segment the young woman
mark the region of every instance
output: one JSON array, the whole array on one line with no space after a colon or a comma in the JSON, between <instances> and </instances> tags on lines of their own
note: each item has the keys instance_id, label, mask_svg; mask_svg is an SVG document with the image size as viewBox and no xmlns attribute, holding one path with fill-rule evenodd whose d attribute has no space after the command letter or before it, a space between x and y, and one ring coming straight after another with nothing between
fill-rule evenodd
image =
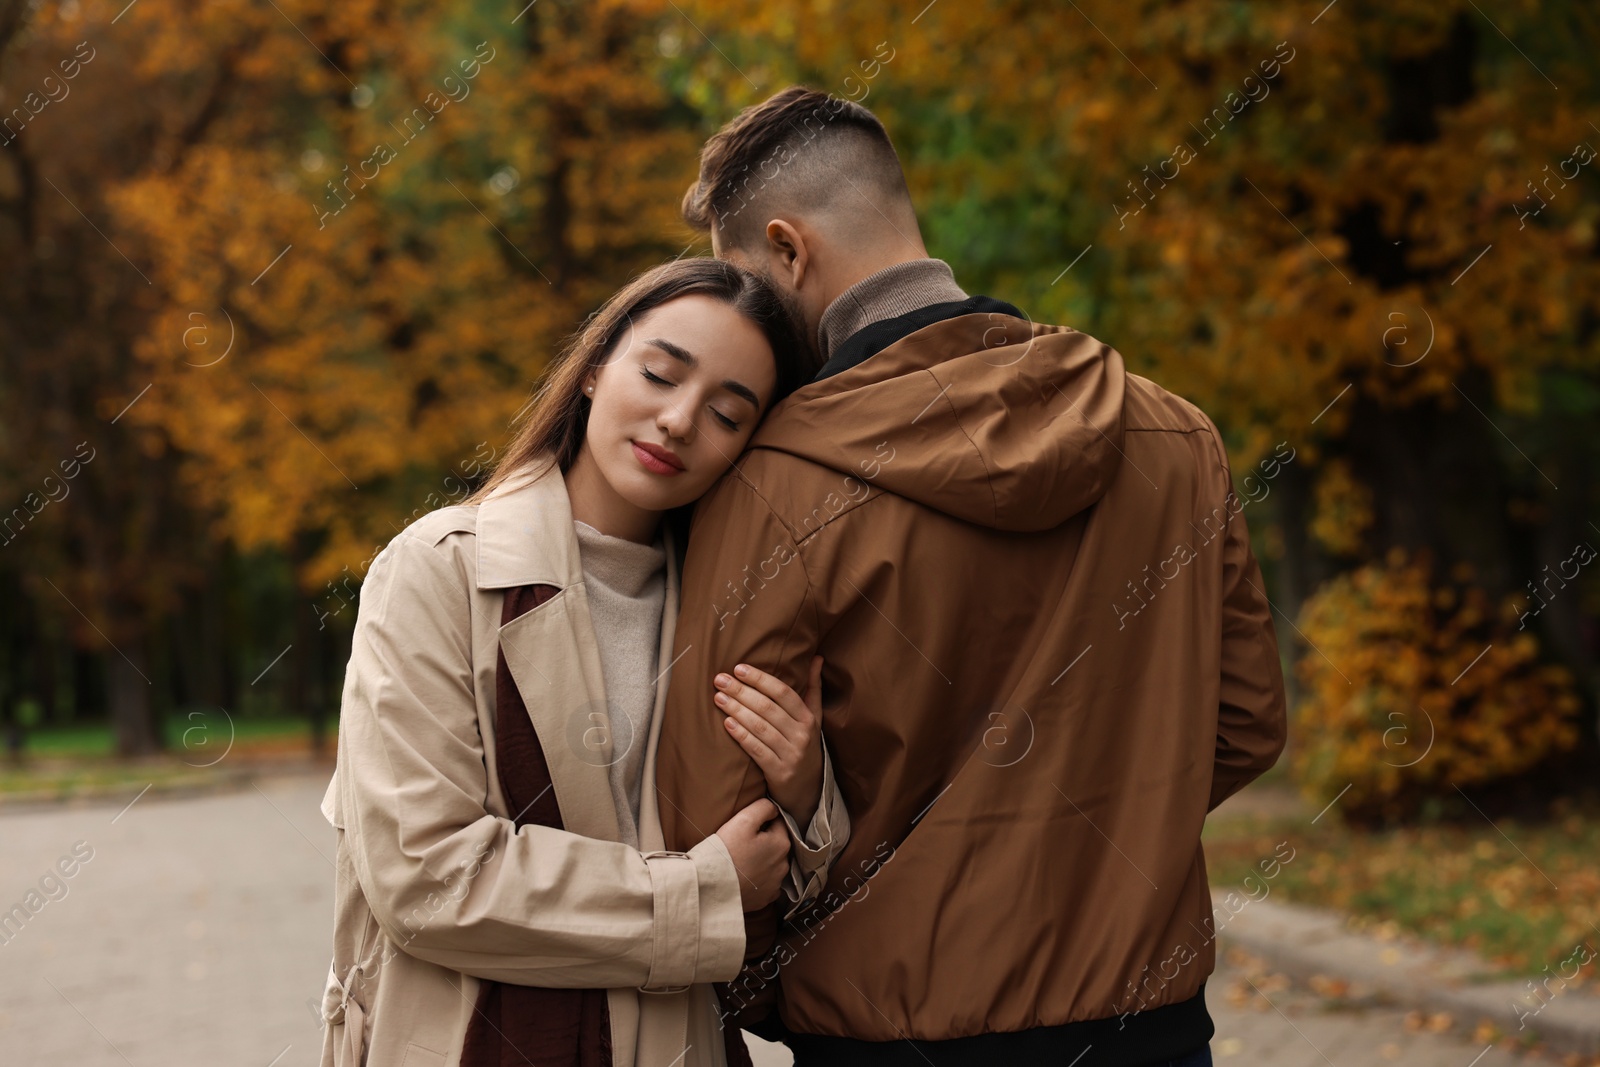
<instances>
[{"instance_id":1,"label":"young woman","mask_svg":"<svg viewBox=\"0 0 1600 1067\"><path fill-rule=\"evenodd\" d=\"M767 410L808 376L803 353L777 295L754 275L710 258L658 266L615 295L554 363L501 465L478 494L416 520L375 559L365 580L343 696L337 766L321 809L338 831L334 951L323 1002L323 1067L717 1066L750 1062L737 1029L720 1025L713 983L735 978L745 949L743 914L786 894L798 902L804 871L789 859L791 832L826 862L842 847L849 828L818 733L820 660L813 664L807 700L760 670L706 680L708 705L726 712L730 735L767 773L770 796L741 811L687 853L663 852L653 768L678 602L678 548L687 508L728 469Z\"/></svg>"}]
</instances>

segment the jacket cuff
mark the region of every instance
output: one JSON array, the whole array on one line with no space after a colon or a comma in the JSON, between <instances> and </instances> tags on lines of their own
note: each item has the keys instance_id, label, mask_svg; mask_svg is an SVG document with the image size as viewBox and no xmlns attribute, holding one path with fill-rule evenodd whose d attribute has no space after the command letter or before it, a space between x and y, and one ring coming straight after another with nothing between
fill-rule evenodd
<instances>
[{"instance_id":1,"label":"jacket cuff","mask_svg":"<svg viewBox=\"0 0 1600 1067\"><path fill-rule=\"evenodd\" d=\"M732 980L742 967L745 942L743 914L737 873L724 843L714 834L686 853L659 851L642 854L651 876L654 899L653 948L649 974L642 990L650 992L675 992L692 984Z\"/></svg>"},{"instance_id":2,"label":"jacket cuff","mask_svg":"<svg viewBox=\"0 0 1600 1067\"><path fill-rule=\"evenodd\" d=\"M779 805L779 812L788 829L792 844L789 872L783 886L785 897L794 905L784 915L791 918L801 907L819 894L825 884L833 860L848 840L849 821L843 798L836 785L830 757L825 743L823 749L823 785L817 809L806 831L802 833L796 819Z\"/></svg>"}]
</instances>

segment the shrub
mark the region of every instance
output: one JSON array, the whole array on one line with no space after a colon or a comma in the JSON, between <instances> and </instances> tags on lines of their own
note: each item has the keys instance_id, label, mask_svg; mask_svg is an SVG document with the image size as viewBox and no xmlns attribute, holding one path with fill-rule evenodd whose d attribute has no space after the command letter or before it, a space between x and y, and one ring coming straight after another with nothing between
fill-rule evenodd
<instances>
[{"instance_id":1,"label":"shrub","mask_svg":"<svg viewBox=\"0 0 1600 1067\"><path fill-rule=\"evenodd\" d=\"M1309 531L1321 546L1336 555L1355 556L1361 552L1365 534L1372 524L1374 515L1371 491L1355 478L1346 462L1335 459L1326 463L1315 484L1313 516L1309 524Z\"/></svg>"},{"instance_id":2,"label":"shrub","mask_svg":"<svg viewBox=\"0 0 1600 1067\"><path fill-rule=\"evenodd\" d=\"M1466 788L1524 773L1548 757L1577 745L1579 700L1567 670L1540 662L1537 640L1494 616L1486 592L1461 580L1435 587L1426 557L1411 560L1395 549L1384 563L1369 564L1326 584L1306 602L1299 625L1309 647L1296 668L1305 693L1297 712L1295 772L1304 789L1325 804L1350 786L1338 805L1346 817L1411 816L1428 797L1456 797L1456 787Z\"/></svg>"}]
</instances>

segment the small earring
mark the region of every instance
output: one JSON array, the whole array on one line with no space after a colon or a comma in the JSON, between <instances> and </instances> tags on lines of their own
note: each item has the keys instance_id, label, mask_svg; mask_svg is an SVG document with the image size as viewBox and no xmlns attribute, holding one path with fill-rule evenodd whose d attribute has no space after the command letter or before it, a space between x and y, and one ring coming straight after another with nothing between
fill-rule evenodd
<instances>
[{"instance_id":1,"label":"small earring","mask_svg":"<svg viewBox=\"0 0 1600 1067\"><path fill-rule=\"evenodd\" d=\"M593 386L589 386L585 388L586 394L592 395L593 391Z\"/></svg>"}]
</instances>

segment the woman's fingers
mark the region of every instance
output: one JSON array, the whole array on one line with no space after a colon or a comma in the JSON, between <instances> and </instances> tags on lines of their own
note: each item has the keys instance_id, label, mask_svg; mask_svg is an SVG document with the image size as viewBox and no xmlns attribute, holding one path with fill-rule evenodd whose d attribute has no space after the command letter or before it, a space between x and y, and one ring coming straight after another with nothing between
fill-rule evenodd
<instances>
[{"instance_id":1,"label":"woman's fingers","mask_svg":"<svg viewBox=\"0 0 1600 1067\"><path fill-rule=\"evenodd\" d=\"M821 682L821 656L812 658L805 700L775 676L744 663L737 666L733 675L720 674L715 678L717 706L724 711L729 733L764 774L773 798L794 812L814 810L823 773L820 738Z\"/></svg>"},{"instance_id":2,"label":"woman's fingers","mask_svg":"<svg viewBox=\"0 0 1600 1067\"><path fill-rule=\"evenodd\" d=\"M782 762L775 752L736 718L731 715L723 721L729 733L733 738L767 776L771 777L781 771Z\"/></svg>"},{"instance_id":3,"label":"woman's fingers","mask_svg":"<svg viewBox=\"0 0 1600 1067\"><path fill-rule=\"evenodd\" d=\"M778 807L769 799L764 797L756 800L745 806L730 819L730 823L736 821L747 827L747 831L753 836L762 826L779 817Z\"/></svg>"},{"instance_id":4,"label":"woman's fingers","mask_svg":"<svg viewBox=\"0 0 1600 1067\"><path fill-rule=\"evenodd\" d=\"M786 870L790 842L785 825L778 817L778 809L771 800L763 798L737 812L717 830L740 877L741 900L746 911L763 907L778 897Z\"/></svg>"},{"instance_id":5,"label":"woman's fingers","mask_svg":"<svg viewBox=\"0 0 1600 1067\"><path fill-rule=\"evenodd\" d=\"M715 683L720 690L771 723L784 737L797 744L803 744L815 719L812 708L791 688L775 676L746 664L740 664L735 669L738 679L723 673L716 676ZM820 710L820 682L814 682L812 687L817 690L818 706ZM818 669L814 666L812 674L815 679Z\"/></svg>"},{"instance_id":6,"label":"woman's fingers","mask_svg":"<svg viewBox=\"0 0 1600 1067\"><path fill-rule=\"evenodd\" d=\"M714 699L721 710L746 731L753 736L779 757L788 757L797 747L775 720L781 720L786 713L765 701L766 713L740 699L719 692Z\"/></svg>"}]
</instances>

